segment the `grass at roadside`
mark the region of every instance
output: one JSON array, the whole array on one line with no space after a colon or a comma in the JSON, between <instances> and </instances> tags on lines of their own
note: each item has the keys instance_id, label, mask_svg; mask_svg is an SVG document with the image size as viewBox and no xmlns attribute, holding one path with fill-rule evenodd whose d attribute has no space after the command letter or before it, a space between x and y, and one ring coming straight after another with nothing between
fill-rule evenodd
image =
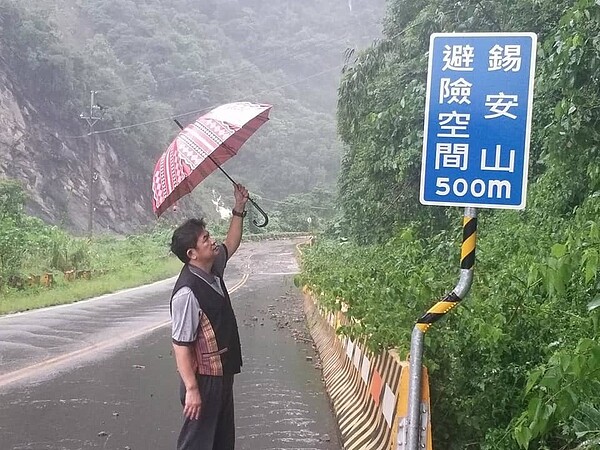
<instances>
[{"instance_id":1,"label":"grass at roadside","mask_svg":"<svg viewBox=\"0 0 600 450\"><path fill-rule=\"evenodd\" d=\"M169 245L173 229L166 227L156 229L149 233L124 237L114 236L96 236L92 239L74 237L55 227L48 226L36 219L24 219L24 230L13 230L12 241L2 234L7 231L0 227L0 315L74 302L117 291L146 284L176 275L181 267L181 262L169 252ZM245 239L252 240L292 237L298 233L265 233L261 235L250 235ZM48 273L53 275L54 283L52 287L35 286L35 280ZM75 273L92 273L91 279L65 280L66 275ZM224 238L222 230L216 230L217 241ZM2 247L3 238L12 245Z\"/></svg>"},{"instance_id":2,"label":"grass at roadside","mask_svg":"<svg viewBox=\"0 0 600 450\"><path fill-rule=\"evenodd\" d=\"M152 261L148 261L138 266L130 266L119 270L115 270L88 280L77 280L68 282L58 276L53 288L36 287L23 290L11 289L3 293L0 299L0 314L5 314L56 305L70 303L105 294L158 281L176 275L179 271L182 264L176 257L172 256L159 258Z\"/></svg>"},{"instance_id":3,"label":"grass at roadside","mask_svg":"<svg viewBox=\"0 0 600 450\"><path fill-rule=\"evenodd\" d=\"M48 224L39 219L25 214L26 193L18 182L0 180L0 315L54 305L70 303L127 288L138 286L176 275L182 264L168 251L175 224L166 222L157 222L152 230L142 234L124 236L108 234L98 234L91 237L77 237L57 226ZM246 228L245 239L251 240L295 237L299 233L280 233L271 231L253 235ZM210 226L211 234L221 241L227 231L227 224ZM45 287L51 277L55 281L50 289ZM73 282L66 279L80 278ZM91 274L91 279L84 279Z\"/></svg>"}]
</instances>

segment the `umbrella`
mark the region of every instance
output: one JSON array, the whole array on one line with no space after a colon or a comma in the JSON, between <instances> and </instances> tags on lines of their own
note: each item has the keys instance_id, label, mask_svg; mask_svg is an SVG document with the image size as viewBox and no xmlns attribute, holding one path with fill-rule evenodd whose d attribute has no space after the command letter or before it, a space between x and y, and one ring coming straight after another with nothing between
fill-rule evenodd
<instances>
[{"instance_id":1,"label":"umbrella","mask_svg":"<svg viewBox=\"0 0 600 450\"><path fill-rule=\"evenodd\" d=\"M231 182L238 185L220 165L233 157L252 134L267 120L272 105L243 102L225 104L215 108L184 128L176 119L175 121L182 130L157 161L154 171L152 187L153 193L153 210L158 217L179 199L190 192L217 168L224 173ZM253 220L256 226L263 227L267 225L268 218L264 211L251 199L248 199L264 217L264 223L260 224Z\"/></svg>"}]
</instances>

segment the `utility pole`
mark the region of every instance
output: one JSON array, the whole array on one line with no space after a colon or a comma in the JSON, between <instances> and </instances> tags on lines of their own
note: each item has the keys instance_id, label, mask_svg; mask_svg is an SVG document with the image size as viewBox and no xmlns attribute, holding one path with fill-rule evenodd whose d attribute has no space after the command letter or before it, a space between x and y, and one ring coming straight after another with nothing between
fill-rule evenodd
<instances>
[{"instance_id":1,"label":"utility pole","mask_svg":"<svg viewBox=\"0 0 600 450\"><path fill-rule=\"evenodd\" d=\"M94 156L96 145L94 131L94 126L98 120L102 120L101 114L97 115L104 109L100 105L96 104L94 98L97 91L92 90L90 93L90 106L88 115L81 113L79 117L87 122L89 129L89 156L88 167L89 171L88 188L88 234L91 238L93 234L94 195L94 180L95 176L94 163Z\"/></svg>"}]
</instances>

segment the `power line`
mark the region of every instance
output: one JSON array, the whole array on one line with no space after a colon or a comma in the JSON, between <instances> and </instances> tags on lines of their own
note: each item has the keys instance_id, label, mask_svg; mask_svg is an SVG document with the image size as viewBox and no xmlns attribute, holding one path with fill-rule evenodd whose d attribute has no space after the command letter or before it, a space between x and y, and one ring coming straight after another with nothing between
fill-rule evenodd
<instances>
[{"instance_id":1,"label":"power line","mask_svg":"<svg viewBox=\"0 0 600 450\"><path fill-rule=\"evenodd\" d=\"M94 131L93 134L97 135L111 132L124 130L142 126L150 125L164 121L170 120L192 114L196 114L211 110L220 104L216 104L211 106L170 116L124 126L121 126L103 130ZM292 82L281 85L250 94L252 96L254 96L278 90L287 87L301 83L308 80L336 70L340 70L343 65L336 65L336 66L329 68L317 73ZM78 136L64 136L65 138L78 139L87 137L89 134Z\"/></svg>"},{"instance_id":2,"label":"power line","mask_svg":"<svg viewBox=\"0 0 600 450\"><path fill-rule=\"evenodd\" d=\"M94 134L104 134L109 132L118 131L134 128L136 127L148 125L168 120L173 120L180 117L191 114L196 114L202 112L208 111L218 106L216 103L215 105L208 107L188 112L167 117L165 117L149 121L134 124L102 130L96 131L95 130Z\"/></svg>"},{"instance_id":3,"label":"power line","mask_svg":"<svg viewBox=\"0 0 600 450\"><path fill-rule=\"evenodd\" d=\"M104 130L94 131L94 134L103 134L115 131L119 131L153 124L181 117L192 114L196 114L202 112L207 111L219 105L217 104L212 106L190 111L175 115L152 120L119 127L116 127ZM343 68L345 64L340 64L296 81L271 88L251 94L252 95L258 95L273 91L294 85L330 72L335 70L339 70ZM416 23L411 26L404 29L387 39L391 41L417 25ZM89 133L85 135L75 136L64 136L64 138L77 139L88 137ZM231 76L242 71L238 70L230 73ZM179 77L178 76L170 78L173 79ZM183 74L182 77L190 74ZM111 90L106 90L103 92L108 92ZM99 93L103 91L95 91Z\"/></svg>"},{"instance_id":4,"label":"power line","mask_svg":"<svg viewBox=\"0 0 600 450\"><path fill-rule=\"evenodd\" d=\"M295 204L289 202L279 201L263 197L259 197L261 201L265 201L277 204L292 206L297 206L299 205ZM322 207L316 206L302 205L302 207L311 208L309 209L328 210L332 210L335 208L331 207Z\"/></svg>"},{"instance_id":5,"label":"power line","mask_svg":"<svg viewBox=\"0 0 600 450\"><path fill-rule=\"evenodd\" d=\"M256 68L257 63L261 63L263 64L270 61L287 57L293 55L295 51L286 51L278 53L276 53L270 50L255 56L253 60L245 60L250 66L243 68L237 69L228 73L220 74L206 77L203 81L221 79L230 75L235 75ZM299 47L300 49L311 50L306 56L313 57L315 47L325 47L326 44L330 44L339 42L349 39L346 37L326 41L325 43L321 42L316 45L308 41L305 41L308 45ZM126 86L96 90L99 93L104 93L130 90L141 87L147 86L149 82L144 82ZM193 71L177 75L170 77L153 80L157 83L159 83L202 73L201 71ZM260 62L260 58L265 56L269 56L270 57ZM303 57L299 59L304 59L304 55Z\"/></svg>"},{"instance_id":6,"label":"power line","mask_svg":"<svg viewBox=\"0 0 600 450\"><path fill-rule=\"evenodd\" d=\"M256 61L247 61L249 66L240 68L225 74L217 74L204 78L203 82L214 80L221 80L232 75L239 75L243 73L257 68ZM291 52L284 52L283 55L274 54L270 51L266 51L256 57L257 59L267 55L272 56L263 61L257 61L263 63L289 56L293 53ZM113 92L123 90L125 91L140 87L147 86L149 83L139 83L133 85L110 89L98 90L95 92ZM200 74L202 72L196 71L178 75L162 79L155 80L156 83L159 83L179 78L183 78L187 76ZM418 24L414 24L386 39L390 41L403 34ZM293 60L298 61L305 59L305 56L309 57L313 57L313 53L309 52L304 56ZM333 43L349 39L346 37L326 42ZM144 124L150 124L159 122L166 119L159 119L154 121L150 121ZM201 110L183 114L181 115L190 114L196 112L201 112ZM142 103L131 103L130 105L134 106ZM323 42L316 46L324 46ZM315 48L312 43L310 49ZM266 90L258 93L270 92ZM282 87L287 87L287 84Z\"/></svg>"},{"instance_id":7,"label":"power line","mask_svg":"<svg viewBox=\"0 0 600 450\"><path fill-rule=\"evenodd\" d=\"M196 114L202 112L207 111L219 105L217 104L212 106L175 115L144 122L136 123L130 125L112 128L93 132L96 134L104 134L110 132L124 130L134 128L140 126L150 125L156 123L168 120L172 120L176 118L192 114ZM296 81L254 93L251 95L258 95L294 85L332 71L337 69L339 70L343 68L346 64L341 64ZM416 23L411 26L404 29L387 39L390 41L403 34L407 31L415 27L418 24ZM64 138L77 139L88 137L87 133L86 135L74 136L63 136ZM241 71L231 72L230 75L239 74ZM106 90L103 92L107 92L111 90ZM99 93L103 91L95 91Z\"/></svg>"},{"instance_id":8,"label":"power line","mask_svg":"<svg viewBox=\"0 0 600 450\"><path fill-rule=\"evenodd\" d=\"M338 65L309 76L297 81L278 86L278 87L265 90L254 93L251 95L257 95L291 86L305 81L336 70L340 70L344 65Z\"/></svg>"},{"instance_id":9,"label":"power line","mask_svg":"<svg viewBox=\"0 0 600 450\"><path fill-rule=\"evenodd\" d=\"M226 73L213 75L205 77L201 82L204 83L217 80L222 81L232 81L239 75L259 68L254 61L246 61L248 65ZM149 83L139 83L130 86L104 90L99 92L108 92L122 90L127 91L137 87L147 86ZM265 52L262 56L269 54L272 56L261 62L263 64L272 60L280 59L291 55L293 52L287 52L282 55L272 54L272 52ZM311 52L312 48L307 48L305 52L300 56L293 59L297 62L306 59L314 58L313 52ZM155 80L156 83L184 77L200 73L197 71L175 76L160 80ZM143 102L132 102L128 104L131 106L139 105L148 101L147 97ZM200 85L196 83L188 87L191 89ZM153 99L157 98L154 96L148 96Z\"/></svg>"}]
</instances>

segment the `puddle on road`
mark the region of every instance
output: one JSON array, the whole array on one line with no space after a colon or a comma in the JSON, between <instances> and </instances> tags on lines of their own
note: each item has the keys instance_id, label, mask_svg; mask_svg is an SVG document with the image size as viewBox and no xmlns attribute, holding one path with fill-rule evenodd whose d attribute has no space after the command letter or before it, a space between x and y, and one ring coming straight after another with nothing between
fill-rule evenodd
<instances>
[{"instance_id":1,"label":"puddle on road","mask_svg":"<svg viewBox=\"0 0 600 450\"><path fill-rule=\"evenodd\" d=\"M241 450L274 449L300 449L331 450L341 448L338 442L334 418L329 409L329 402L321 381L321 373L315 365L317 358L303 320L302 299L300 293L294 288L290 276L281 282L278 292L274 292L272 281L267 287L261 276L257 284L251 286L253 302L246 301L243 297L233 299L240 324L240 333L244 358L244 367L235 384L237 427L237 448Z\"/></svg>"}]
</instances>

